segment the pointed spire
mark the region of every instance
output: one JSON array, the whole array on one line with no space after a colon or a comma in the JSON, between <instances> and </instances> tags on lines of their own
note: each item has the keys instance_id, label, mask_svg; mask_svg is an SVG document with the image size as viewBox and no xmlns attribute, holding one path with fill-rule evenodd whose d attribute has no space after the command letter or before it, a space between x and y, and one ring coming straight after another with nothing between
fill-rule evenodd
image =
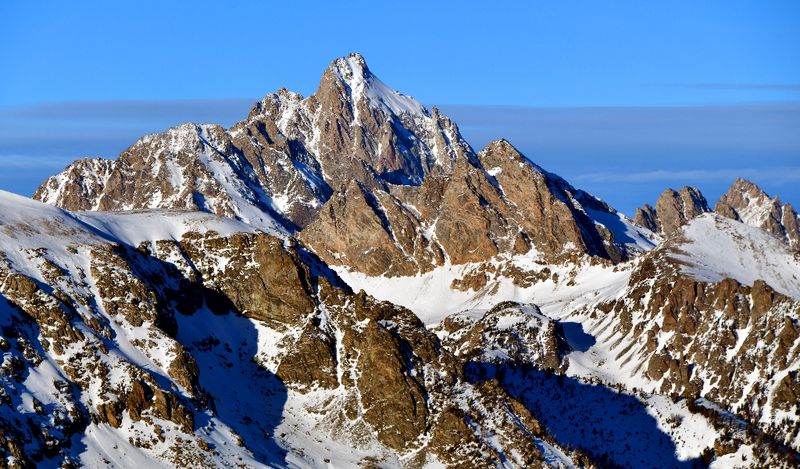
<instances>
[{"instance_id":1,"label":"pointed spire","mask_svg":"<svg viewBox=\"0 0 800 469\"><path fill-rule=\"evenodd\" d=\"M320 83L320 89L337 82L345 87L353 103L365 99L372 109L379 109L385 112L399 116L405 114L430 116L428 110L412 97L401 93L388 86L370 71L365 59L361 54L356 52L334 60L325 71Z\"/></svg>"}]
</instances>

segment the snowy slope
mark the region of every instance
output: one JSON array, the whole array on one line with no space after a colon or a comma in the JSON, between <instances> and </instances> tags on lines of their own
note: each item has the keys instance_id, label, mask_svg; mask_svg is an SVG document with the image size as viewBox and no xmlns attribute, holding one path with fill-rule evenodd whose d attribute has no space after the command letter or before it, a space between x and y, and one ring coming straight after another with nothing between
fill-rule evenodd
<instances>
[{"instance_id":1,"label":"snowy slope","mask_svg":"<svg viewBox=\"0 0 800 469\"><path fill-rule=\"evenodd\" d=\"M210 213L173 210L150 210L123 212L90 212L74 213L15 194L0 190L0 249L8 258L14 267L30 276L37 277L35 269L30 269L28 250L44 249L64 263L70 263L76 255L68 247L80 245L99 245L109 243L120 243L135 247L145 241L168 240L178 240L189 231L197 233L215 232L223 236L233 233L262 231L253 226L234 219L219 217ZM283 238L287 236L285 231L274 226L266 233Z\"/></svg>"},{"instance_id":2,"label":"snowy slope","mask_svg":"<svg viewBox=\"0 0 800 469\"><path fill-rule=\"evenodd\" d=\"M683 265L683 271L701 281L718 282L727 277L751 286L755 280L763 280L777 291L800 300L800 257L779 240L762 229L713 214L704 214L683 227L681 240L670 246L671 255Z\"/></svg>"},{"instance_id":3,"label":"snowy slope","mask_svg":"<svg viewBox=\"0 0 800 469\"><path fill-rule=\"evenodd\" d=\"M233 233L263 231L247 223L235 219L219 217L205 212L191 212L175 210L143 210L141 211L113 212L80 212L76 214L76 218L109 238L133 246L137 246L144 241L165 240L180 240L186 233L190 232L203 234L212 231L222 236L226 236ZM283 237L288 235L282 230L271 230L266 232L274 236Z\"/></svg>"},{"instance_id":4,"label":"snowy slope","mask_svg":"<svg viewBox=\"0 0 800 469\"><path fill-rule=\"evenodd\" d=\"M124 271L113 253L114 245L173 238L194 229L231 233L251 227L205 214L156 212L124 214L92 213L85 217L4 191L0 191L0 303L0 324L3 328L2 349L14 343L25 354L3 353L2 365L15 364L23 379L16 379L16 373L0 377L2 396L29 408L0 408L0 418L5 422L26 422L35 424L24 452L36 453L37 425L44 439L62 438L87 418L89 410L109 402L108 389L124 389L145 372L165 386L173 377L172 365L180 354L180 345L167 336L148 319L152 306L131 295L140 283L131 272ZM155 419L168 437L159 441L152 426L126 418L118 429L101 422L90 423L85 432L74 436L75 452L50 455L89 467L149 467L172 466L173 455L165 453L178 443L176 424L167 420ZM205 431L219 446L219 457L254 462L235 442L234 435L225 423L211 416ZM113 311L120 300L131 304L141 312L144 319L141 324L131 323ZM107 274L129 283L116 285L118 297L100 294L108 281ZM192 392L178 384L170 384L165 391L184 398ZM70 381L87 380L86 389L81 392ZM55 460L39 460L40 467L55 467ZM145 448L132 440L156 441ZM10 305L12 301L25 310L26 317ZM27 294L25 285L32 286L40 288ZM92 372L103 366L108 370L98 375ZM39 347L40 343L50 345L47 349ZM24 423L18 430L25 432Z\"/></svg>"},{"instance_id":5,"label":"snowy slope","mask_svg":"<svg viewBox=\"0 0 800 469\"><path fill-rule=\"evenodd\" d=\"M612 209L605 211L595 210L587 207L586 213L595 223L601 225L610 231L613 235L616 242L627 247L633 252L646 252L656 247L661 240L659 236L642 227L636 225L624 215Z\"/></svg>"},{"instance_id":6,"label":"snowy slope","mask_svg":"<svg viewBox=\"0 0 800 469\"><path fill-rule=\"evenodd\" d=\"M587 259L583 263L555 265L544 264L535 252L531 251L528 255L494 259L490 264L496 268L511 267L536 275L542 275L542 279L527 286L519 285L506 275L496 275L479 291L453 289L453 281L485 270L486 264L445 265L427 273L411 277L371 277L339 267L334 267L338 274L355 290L363 290L372 296L404 306L412 310L427 324L436 324L450 314L462 311L477 317L500 301L514 301L522 303L535 303L550 317L559 318L580 306L610 298L623 289L628 280L633 265L628 264L614 267L600 264L593 264Z\"/></svg>"},{"instance_id":7,"label":"snowy slope","mask_svg":"<svg viewBox=\"0 0 800 469\"><path fill-rule=\"evenodd\" d=\"M65 263L71 262L73 254L66 249L71 245L98 245L107 242L107 236L103 233L92 229L70 212L4 191L0 191L0 251L6 258L14 269L31 277L42 280L35 265L31 265L30 252L43 248L48 250L51 256Z\"/></svg>"}]
</instances>

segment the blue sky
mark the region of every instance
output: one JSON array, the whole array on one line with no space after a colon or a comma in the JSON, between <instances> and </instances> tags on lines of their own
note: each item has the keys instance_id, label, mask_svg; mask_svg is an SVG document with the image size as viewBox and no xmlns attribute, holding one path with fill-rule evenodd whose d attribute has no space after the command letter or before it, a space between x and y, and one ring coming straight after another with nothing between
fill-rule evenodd
<instances>
[{"instance_id":1,"label":"blue sky","mask_svg":"<svg viewBox=\"0 0 800 469\"><path fill-rule=\"evenodd\" d=\"M438 105L455 119L476 149L493 138L506 137L537 163L605 199L628 214L669 186L696 184L713 202L738 174L750 178L770 192L800 206L800 1L737 1L603 2L599 1L469 2L404 2L402 9L387 2L276 2L129 2L0 2L0 188L30 195L39 182L77 157L92 155L113 157L143 133L158 131L186 120L230 124L246 114L250 102L283 86L307 95L314 91L321 73L332 59L359 50L382 80L428 105Z\"/></svg>"}]
</instances>

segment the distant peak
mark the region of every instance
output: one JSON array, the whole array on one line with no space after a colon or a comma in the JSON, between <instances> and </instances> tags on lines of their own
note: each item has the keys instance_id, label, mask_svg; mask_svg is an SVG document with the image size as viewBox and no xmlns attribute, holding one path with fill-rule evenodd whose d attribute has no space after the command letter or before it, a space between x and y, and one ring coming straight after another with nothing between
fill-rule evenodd
<instances>
[{"instance_id":1,"label":"distant peak","mask_svg":"<svg viewBox=\"0 0 800 469\"><path fill-rule=\"evenodd\" d=\"M688 197L692 199L695 203L698 203L706 209L703 211L708 211L707 201L702 193L699 188L691 186L684 186L677 192L683 197Z\"/></svg>"},{"instance_id":2,"label":"distant peak","mask_svg":"<svg viewBox=\"0 0 800 469\"><path fill-rule=\"evenodd\" d=\"M485 165L491 166L504 164L503 162L523 163L532 167L535 171L544 175L548 178L555 179L562 179L556 175L548 172L529 159L504 137L490 142L479 153L478 158Z\"/></svg>"},{"instance_id":3,"label":"distant peak","mask_svg":"<svg viewBox=\"0 0 800 469\"><path fill-rule=\"evenodd\" d=\"M674 197L678 195L678 191L672 188L667 188L661 193L660 198L665 197Z\"/></svg>"},{"instance_id":4,"label":"distant peak","mask_svg":"<svg viewBox=\"0 0 800 469\"><path fill-rule=\"evenodd\" d=\"M509 141L504 138L500 138L492 141L486 146L486 150L491 150L495 151L497 150L510 151L516 154L521 154Z\"/></svg>"},{"instance_id":5,"label":"distant peak","mask_svg":"<svg viewBox=\"0 0 800 469\"><path fill-rule=\"evenodd\" d=\"M738 188L751 189L753 188L763 192L756 184L749 180L744 178L737 178L732 185L731 188Z\"/></svg>"},{"instance_id":6,"label":"distant peak","mask_svg":"<svg viewBox=\"0 0 800 469\"><path fill-rule=\"evenodd\" d=\"M737 178L730 187L725 195L723 195L723 200L727 196L733 196L736 194L742 194L747 193L751 197L755 197L761 199L770 199L769 195L757 185L748 179L741 178Z\"/></svg>"}]
</instances>

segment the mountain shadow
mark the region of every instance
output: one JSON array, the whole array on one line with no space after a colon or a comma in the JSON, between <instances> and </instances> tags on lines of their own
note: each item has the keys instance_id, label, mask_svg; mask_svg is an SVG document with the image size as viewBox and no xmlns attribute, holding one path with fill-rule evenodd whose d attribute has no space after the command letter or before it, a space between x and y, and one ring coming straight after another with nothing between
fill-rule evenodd
<instances>
[{"instance_id":1,"label":"mountain shadow","mask_svg":"<svg viewBox=\"0 0 800 469\"><path fill-rule=\"evenodd\" d=\"M570 377L548 373L528 367L517 367L471 362L465 368L468 379L474 382L497 379L509 394L524 404L560 444L583 449L603 467L624 468L696 468L707 467L701 459L683 461L678 459L674 442L658 428L657 420L647 413L644 404L635 398L600 385L587 384Z\"/></svg>"},{"instance_id":2,"label":"mountain shadow","mask_svg":"<svg viewBox=\"0 0 800 469\"><path fill-rule=\"evenodd\" d=\"M199 387L211 398L207 404L210 413L199 407L195 413L195 430L224 424L239 436L241 445L251 452L257 461L271 467L284 467L287 451L278 445L274 438L275 430L281 421L284 406L287 400L287 388L281 380L258 362L259 348L258 323L242 315L228 298L220 292L206 287L200 281L192 282L183 277L175 265L161 260L137 249L124 246L123 251L132 272L144 282L154 287L159 293L159 327L183 345L197 363ZM213 448L217 442L208 445Z\"/></svg>"},{"instance_id":3,"label":"mountain shadow","mask_svg":"<svg viewBox=\"0 0 800 469\"><path fill-rule=\"evenodd\" d=\"M38 468L53 468L68 467L76 462L71 456L85 452L84 433L90 422L89 411L81 400L81 391L78 386L68 380L66 374L51 362L36 364L37 357L47 357L47 351L42 345L40 327L32 317L0 293L0 358L0 430L0 435L6 448L0 449L0 455L8 454L3 451L12 447L12 441L21 445L28 461L15 461L21 464L32 463ZM74 406L71 413L66 412L64 406L55 402L41 402L34 397L32 387L26 384L32 372L45 374L52 373L52 383ZM31 402L35 412L24 412L18 411L26 407ZM48 419L54 415L59 415L58 419Z\"/></svg>"},{"instance_id":4,"label":"mountain shadow","mask_svg":"<svg viewBox=\"0 0 800 469\"><path fill-rule=\"evenodd\" d=\"M591 335L585 332L581 323L575 322L559 322L566 339L572 349L579 352L587 352L592 346L596 344L596 339Z\"/></svg>"},{"instance_id":5,"label":"mountain shadow","mask_svg":"<svg viewBox=\"0 0 800 469\"><path fill-rule=\"evenodd\" d=\"M256 362L258 351L258 333L252 321L234 311L224 314L215 314L208 307L203 307L190 316L177 315L178 329L177 339L185 346L196 360L199 370L199 385L213 397L215 416L239 435L244 445L258 461L271 466L285 465L286 451L277 444L274 438L274 431L282 419L282 411L287 399L287 388L280 379ZM198 418L198 427L207 424L213 426L212 418L204 414Z\"/></svg>"}]
</instances>

